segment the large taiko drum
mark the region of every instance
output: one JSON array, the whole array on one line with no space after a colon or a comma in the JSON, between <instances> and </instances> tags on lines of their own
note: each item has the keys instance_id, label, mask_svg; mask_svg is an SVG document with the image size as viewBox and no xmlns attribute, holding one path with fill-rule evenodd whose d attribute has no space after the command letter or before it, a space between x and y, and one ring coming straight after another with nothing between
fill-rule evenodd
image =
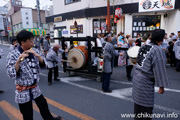
<instances>
[{"instance_id":1,"label":"large taiko drum","mask_svg":"<svg viewBox=\"0 0 180 120\"><path fill-rule=\"evenodd\" d=\"M84 67L87 63L88 57L88 53L87 46L78 46L72 49L68 52L67 60L72 62L69 62L69 65L73 68L78 69Z\"/></svg>"}]
</instances>

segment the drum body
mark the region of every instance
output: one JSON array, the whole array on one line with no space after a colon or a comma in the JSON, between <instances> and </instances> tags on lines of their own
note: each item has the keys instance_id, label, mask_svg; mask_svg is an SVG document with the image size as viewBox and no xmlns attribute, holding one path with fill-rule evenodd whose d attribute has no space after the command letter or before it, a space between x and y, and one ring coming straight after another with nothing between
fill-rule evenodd
<instances>
[{"instance_id":1,"label":"drum body","mask_svg":"<svg viewBox=\"0 0 180 120\"><path fill-rule=\"evenodd\" d=\"M87 46L78 46L72 49L68 52L68 58L67 56L68 61L72 61L68 63L70 64L69 65L73 68L78 69L83 67L87 64L88 58L88 53Z\"/></svg>"}]
</instances>

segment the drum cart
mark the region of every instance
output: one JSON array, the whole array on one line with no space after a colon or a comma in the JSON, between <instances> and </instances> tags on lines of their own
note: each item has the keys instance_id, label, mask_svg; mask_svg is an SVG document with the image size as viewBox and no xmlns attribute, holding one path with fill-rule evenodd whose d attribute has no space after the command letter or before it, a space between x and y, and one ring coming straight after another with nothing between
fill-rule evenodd
<instances>
[{"instance_id":1,"label":"drum cart","mask_svg":"<svg viewBox=\"0 0 180 120\"><path fill-rule=\"evenodd\" d=\"M53 38L57 40L59 40L59 44L61 41L62 47L62 49L65 50L65 42L68 41L70 42L70 45L73 45L73 41L83 41L87 42L88 52L88 56L87 65L84 67L79 69L75 69L71 67L68 67L66 62L63 62L63 70L67 77L71 76L71 72L73 72L83 74L94 76L96 76L96 81L101 82L102 80L102 72L98 72L97 66L92 66L92 61L91 56L93 52L95 53L95 57L99 56L98 55L98 54L102 54L102 47L97 47L97 44L96 39L97 38L88 36L86 37L71 37L67 38L63 37L59 38ZM122 48L119 47L114 49L118 50L126 50L129 48L123 48ZM62 54L62 59L67 60L66 55L65 57L65 53ZM91 47L91 42L94 42L95 44L95 46L93 47Z\"/></svg>"},{"instance_id":2,"label":"drum cart","mask_svg":"<svg viewBox=\"0 0 180 120\"><path fill-rule=\"evenodd\" d=\"M91 56L93 52L95 53L95 57L97 57L98 53L102 53L101 47L97 47L96 39L95 37L91 37L87 36L89 37L77 37L79 38L73 37L67 38L63 37L61 38L53 38L57 40L59 40L59 44L61 41L62 47L62 49L65 50L65 42L68 41L70 42L70 45L73 45L73 41L79 41L77 42L82 41L87 42L88 52L88 56L87 65L84 67L79 69L75 69L71 67L68 67L66 62L63 62L63 70L67 77L71 76L71 72L83 74L88 75L95 76L97 81L100 82L102 79L102 72L97 72L97 66L92 66L92 60ZM62 59L64 60L68 60L67 59L65 55L65 53L62 54ZM91 47L91 42L95 42L95 47Z\"/></svg>"}]
</instances>

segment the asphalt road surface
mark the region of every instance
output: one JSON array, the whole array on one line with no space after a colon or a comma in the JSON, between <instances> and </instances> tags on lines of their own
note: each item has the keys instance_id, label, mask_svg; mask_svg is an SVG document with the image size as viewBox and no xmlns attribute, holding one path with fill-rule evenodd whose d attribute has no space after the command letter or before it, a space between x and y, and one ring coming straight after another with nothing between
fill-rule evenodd
<instances>
[{"instance_id":1,"label":"asphalt road surface","mask_svg":"<svg viewBox=\"0 0 180 120\"><path fill-rule=\"evenodd\" d=\"M126 77L125 67L118 67L114 68L114 72L111 78L111 83L110 88L114 91L111 93L103 93L101 90L101 83L96 81L95 78L81 75L73 75L70 77L66 77L62 70L61 63L59 66L59 77L62 81L58 82L53 81L53 85L48 86L47 76L48 70L41 71L39 84L40 88L47 100L51 113L55 116L60 115L66 120L133 120L133 118L129 118L133 116L134 104L132 100L132 82L129 82ZM169 88L166 88L166 92L162 95L157 93L158 88L155 88L155 103L153 112L155 117L153 120L165 120L163 119L172 120L180 120L180 72L175 72L175 68L167 65L167 69L168 75L170 82ZM6 92L0 95L0 120L22 120L22 116L19 111L18 105L14 102L15 90L15 86L13 80L7 77L6 70L6 57L9 51L9 46L4 45L0 45L0 46L4 51L4 55L2 59L0 59L0 89ZM43 120L36 105L33 103L34 115L34 120Z\"/></svg>"}]
</instances>

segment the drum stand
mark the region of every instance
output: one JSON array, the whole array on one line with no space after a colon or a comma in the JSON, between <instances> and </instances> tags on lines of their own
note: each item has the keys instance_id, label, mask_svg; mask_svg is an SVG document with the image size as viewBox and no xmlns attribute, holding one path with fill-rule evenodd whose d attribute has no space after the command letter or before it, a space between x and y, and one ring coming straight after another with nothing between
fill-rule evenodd
<instances>
[{"instance_id":1,"label":"drum stand","mask_svg":"<svg viewBox=\"0 0 180 120\"><path fill-rule=\"evenodd\" d=\"M92 53L95 53L95 57L97 57L99 52L100 55L102 53L102 49L101 47L97 47L96 39L95 37L91 37L87 36L88 37L77 37L79 38L75 37L65 38L66 37L59 38L55 38L53 39L59 40L59 44L61 41L62 45L62 49L65 50L65 42L70 42L70 46L73 46L73 41L78 41L78 42L82 41L87 42L88 56L87 60L87 64L83 67L78 69L75 69L71 67L67 66L67 63L71 63L73 61L67 60L67 56L66 58L65 53L62 54L63 64L63 70L67 77L70 77L71 75L71 73L83 74L87 75L94 76L96 77L96 81L101 82L102 80L102 72L98 72L97 67L99 66L92 66L92 61L91 57ZM93 47L91 46L91 42L95 42L95 46Z\"/></svg>"},{"instance_id":2,"label":"drum stand","mask_svg":"<svg viewBox=\"0 0 180 120\"><path fill-rule=\"evenodd\" d=\"M78 41L78 42L82 41L87 42L88 56L87 64L82 68L78 69L75 69L71 67L67 66L67 63L73 62L69 60L67 60L67 56L66 58L65 53L62 54L62 59L64 60L63 65L63 70L67 77L70 77L72 72L75 73L79 74L83 74L87 75L94 76L96 77L96 81L101 82L102 80L102 71L100 72L98 72L98 66L94 66L92 65L92 61L91 57L92 53L95 53L95 57L99 56L98 55L98 53L100 57L102 53L102 47L97 47L96 39L97 38L88 36L86 37L77 37L79 38L73 37L66 38L64 37L58 38L54 38L55 40L59 40L59 44L61 41L62 45L62 49L65 50L65 42L70 42L70 46L73 46L73 41ZM127 50L127 48L114 48L117 50ZM95 44L96 45L92 47L91 44L91 42L94 42Z\"/></svg>"}]
</instances>

